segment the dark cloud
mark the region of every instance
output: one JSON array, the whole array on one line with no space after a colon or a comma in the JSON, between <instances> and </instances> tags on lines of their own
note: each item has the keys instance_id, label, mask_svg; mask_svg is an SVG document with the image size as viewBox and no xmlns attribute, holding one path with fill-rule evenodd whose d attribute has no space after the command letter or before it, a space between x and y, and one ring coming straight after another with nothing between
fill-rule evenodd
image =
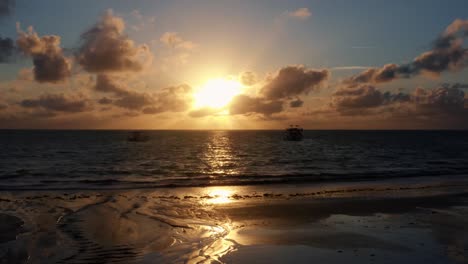
<instances>
[{"instance_id":1,"label":"dark cloud","mask_svg":"<svg viewBox=\"0 0 468 264\"><path fill-rule=\"evenodd\" d=\"M150 106L145 108L142 111L142 113L147 114L158 114L164 111L158 107Z\"/></svg>"},{"instance_id":2,"label":"dark cloud","mask_svg":"<svg viewBox=\"0 0 468 264\"><path fill-rule=\"evenodd\" d=\"M464 37L468 36L468 20L457 19L452 22L440 36L435 40L433 44L435 48L443 49L448 48L450 48L460 35L464 36Z\"/></svg>"},{"instance_id":3,"label":"dark cloud","mask_svg":"<svg viewBox=\"0 0 468 264\"><path fill-rule=\"evenodd\" d=\"M411 96L411 101L416 104L421 108L425 110L441 112L456 112L461 109L464 109L465 105L465 94L461 89L442 87L440 87L435 89L431 90L419 88L416 89Z\"/></svg>"},{"instance_id":4,"label":"dark cloud","mask_svg":"<svg viewBox=\"0 0 468 264\"><path fill-rule=\"evenodd\" d=\"M15 53L17 51L16 50L13 39L0 37L0 63L2 63L9 62Z\"/></svg>"},{"instance_id":5,"label":"dark cloud","mask_svg":"<svg viewBox=\"0 0 468 264\"><path fill-rule=\"evenodd\" d=\"M332 107L342 113L357 109L378 107L384 105L399 102L404 102L409 100L409 96L402 93L393 94L388 92L382 92L373 86L369 85L363 85L353 88L343 88L335 92L332 97Z\"/></svg>"},{"instance_id":6,"label":"dark cloud","mask_svg":"<svg viewBox=\"0 0 468 264\"><path fill-rule=\"evenodd\" d=\"M447 86L443 86L433 89L416 88L411 94L400 93L383 92L370 85L362 85L355 88L342 88L333 94L329 112L331 113L336 112L342 115L356 115L365 116L386 115L390 117L398 117L407 120L413 119L426 118L428 123L432 122L431 118L437 119L438 123L443 123L445 117L453 122L463 122L468 121L468 110L466 107L465 93L460 89Z\"/></svg>"},{"instance_id":7,"label":"dark cloud","mask_svg":"<svg viewBox=\"0 0 468 264\"><path fill-rule=\"evenodd\" d=\"M411 66L413 67L413 71L418 72L422 71L431 73L437 75L444 71L454 71L459 70L465 67L468 61L468 49L464 48L463 43L464 39L468 36L468 20L457 19L449 25L443 33L434 41L432 50L426 52L415 58Z\"/></svg>"},{"instance_id":8,"label":"dark cloud","mask_svg":"<svg viewBox=\"0 0 468 264\"><path fill-rule=\"evenodd\" d=\"M103 97L99 99L98 102L99 104L104 105L108 105L113 103L113 100L109 98L105 97Z\"/></svg>"},{"instance_id":9,"label":"dark cloud","mask_svg":"<svg viewBox=\"0 0 468 264\"><path fill-rule=\"evenodd\" d=\"M155 101L151 95L147 93L132 91L123 83L114 77L104 74L99 74L96 79L96 83L94 87L94 90L104 93L109 93L113 94L118 97L110 102L108 100L104 100L108 103L116 106L130 110L141 110L147 106L152 105Z\"/></svg>"},{"instance_id":10,"label":"dark cloud","mask_svg":"<svg viewBox=\"0 0 468 264\"><path fill-rule=\"evenodd\" d=\"M28 27L28 32L24 32L18 29L18 33L17 46L24 54L32 58L34 67L33 70L35 80L39 82L53 82L51 83L61 82L71 75L71 61L64 56L60 43L61 40L59 36L53 35L48 35L41 37L39 37L32 27Z\"/></svg>"},{"instance_id":11,"label":"dark cloud","mask_svg":"<svg viewBox=\"0 0 468 264\"><path fill-rule=\"evenodd\" d=\"M60 112L67 112L71 113L88 111L92 109L89 99L85 97L78 95L52 94L46 94L34 99L26 99L21 101L20 105L25 108L40 108L46 110Z\"/></svg>"},{"instance_id":12,"label":"dark cloud","mask_svg":"<svg viewBox=\"0 0 468 264\"><path fill-rule=\"evenodd\" d=\"M426 72L431 74L438 75L445 71L454 71L459 70L465 67L468 59L468 50L464 48L461 43L457 43L452 46L446 49L437 49L430 51L426 52L415 58L415 59L412 65L413 67L413 72L416 74L422 72Z\"/></svg>"},{"instance_id":13,"label":"dark cloud","mask_svg":"<svg viewBox=\"0 0 468 264\"><path fill-rule=\"evenodd\" d=\"M292 101L290 101L290 107L295 108L303 107L302 106L304 102L300 99L298 98Z\"/></svg>"},{"instance_id":14,"label":"dark cloud","mask_svg":"<svg viewBox=\"0 0 468 264\"><path fill-rule=\"evenodd\" d=\"M272 100L276 100L294 97L303 94L307 94L318 87L328 79L330 74L328 70L318 70L308 69L302 66L288 66L279 70L277 74L269 79L266 85L261 90L261 94L267 99Z\"/></svg>"},{"instance_id":15,"label":"dark cloud","mask_svg":"<svg viewBox=\"0 0 468 264\"><path fill-rule=\"evenodd\" d=\"M417 73L413 65L409 65L387 64L380 68L371 68L364 71L360 73L345 80L344 82L347 86L352 87L365 83L369 83L373 84L389 82L395 79L400 78L408 78Z\"/></svg>"},{"instance_id":16,"label":"dark cloud","mask_svg":"<svg viewBox=\"0 0 468 264\"><path fill-rule=\"evenodd\" d=\"M94 87L95 90L100 92L107 93L113 93L117 95L124 95L128 93L130 93L129 92L126 86L120 83L111 77L111 76L103 74L99 74L96 79L96 83Z\"/></svg>"},{"instance_id":17,"label":"dark cloud","mask_svg":"<svg viewBox=\"0 0 468 264\"><path fill-rule=\"evenodd\" d=\"M432 49L417 56L411 63L399 65L395 64L388 64L380 68L374 68L368 69L360 73L345 80L344 82L347 86L352 87L364 83L368 83L373 84L389 82L399 78L407 78L424 73L431 74L436 76L446 71L456 71L462 69L467 66L468 60L468 49L464 48L463 43L464 39L468 36L468 20L462 20L458 19L451 23L443 33L434 41Z\"/></svg>"},{"instance_id":18,"label":"dark cloud","mask_svg":"<svg viewBox=\"0 0 468 264\"><path fill-rule=\"evenodd\" d=\"M78 62L86 71L95 73L110 72L133 71L141 71L146 63L151 59L151 54L147 45L138 46L124 34L125 24L122 18L113 15L112 11L108 11L102 16L100 21L82 35L82 44L76 57Z\"/></svg>"},{"instance_id":19,"label":"dark cloud","mask_svg":"<svg viewBox=\"0 0 468 264\"><path fill-rule=\"evenodd\" d=\"M461 89L468 89L468 83L443 83L441 86L446 88Z\"/></svg>"},{"instance_id":20,"label":"dark cloud","mask_svg":"<svg viewBox=\"0 0 468 264\"><path fill-rule=\"evenodd\" d=\"M275 113L279 113L279 112L283 111L283 101L277 100L268 100L263 98L257 97L252 97L245 95L239 95L234 97L229 106L229 111L231 115L235 115L242 114L246 115L251 114L262 114L266 116L269 116Z\"/></svg>"},{"instance_id":21,"label":"dark cloud","mask_svg":"<svg viewBox=\"0 0 468 264\"><path fill-rule=\"evenodd\" d=\"M0 0L0 17L8 16L13 12L15 5L16 0Z\"/></svg>"},{"instance_id":22,"label":"dark cloud","mask_svg":"<svg viewBox=\"0 0 468 264\"><path fill-rule=\"evenodd\" d=\"M257 78L255 74L256 73L250 72L243 72L242 74L241 72L240 79L241 83L246 86L251 86L257 83Z\"/></svg>"},{"instance_id":23,"label":"dark cloud","mask_svg":"<svg viewBox=\"0 0 468 264\"><path fill-rule=\"evenodd\" d=\"M191 106L193 98L192 97L192 90L190 86L186 85L180 85L178 86L173 86L164 88L159 92L154 95L155 101L155 105L151 109L147 109L146 114L156 114L164 112L183 112L188 110Z\"/></svg>"},{"instance_id":24,"label":"dark cloud","mask_svg":"<svg viewBox=\"0 0 468 264\"><path fill-rule=\"evenodd\" d=\"M332 106L339 112L348 112L349 110L353 110L357 108L364 108L375 107L380 106L383 102L383 96L381 92L372 86L367 85L363 85L357 88L347 89L342 89L335 92L332 98Z\"/></svg>"},{"instance_id":25,"label":"dark cloud","mask_svg":"<svg viewBox=\"0 0 468 264\"><path fill-rule=\"evenodd\" d=\"M131 90L122 82L109 75L98 74L94 88L97 91L105 93L110 93L116 96L116 98L112 100L104 100L108 104L112 104L116 106L130 110L139 111L145 114L158 114L164 112L182 112L188 110L192 101L191 87L187 85L172 86L164 88L153 94Z\"/></svg>"},{"instance_id":26,"label":"dark cloud","mask_svg":"<svg viewBox=\"0 0 468 264\"><path fill-rule=\"evenodd\" d=\"M119 98L114 100L114 105L130 110L141 110L146 106L153 105L155 102L154 98L149 94L148 93L138 92L130 92L130 91L123 95Z\"/></svg>"}]
</instances>

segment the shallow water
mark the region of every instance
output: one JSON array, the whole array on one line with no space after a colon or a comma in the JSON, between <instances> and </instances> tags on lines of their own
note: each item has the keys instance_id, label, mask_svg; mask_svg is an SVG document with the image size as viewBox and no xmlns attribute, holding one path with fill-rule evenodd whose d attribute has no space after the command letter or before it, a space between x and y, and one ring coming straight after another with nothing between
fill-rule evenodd
<instances>
[{"instance_id":1,"label":"shallow water","mask_svg":"<svg viewBox=\"0 0 468 264\"><path fill-rule=\"evenodd\" d=\"M264 186L216 187L162 189L91 191L30 191L0 192L0 230L4 230L0 247L0 263L284 263L286 259L298 263L322 262L339 263L466 263L467 239L466 230L468 210L466 193L438 195L435 189L425 191L425 197L413 197L414 190L397 188L389 191L390 197L382 197L379 192L355 191L341 195L327 192L328 188L322 188L312 194L280 196L266 194L264 188L276 188L275 194L286 190L288 186L270 185Z\"/></svg>"},{"instance_id":2,"label":"shallow water","mask_svg":"<svg viewBox=\"0 0 468 264\"><path fill-rule=\"evenodd\" d=\"M22 189L136 188L149 187L240 185L277 183L296 183L300 182L369 180L408 177L433 176L447 178L467 175L468 170L468 133L464 131L305 131L305 139L300 142L287 142L282 140L282 131L146 131L151 140L144 142L127 142L128 131L30 131L4 130L0 132L0 188L5 190Z\"/></svg>"}]
</instances>

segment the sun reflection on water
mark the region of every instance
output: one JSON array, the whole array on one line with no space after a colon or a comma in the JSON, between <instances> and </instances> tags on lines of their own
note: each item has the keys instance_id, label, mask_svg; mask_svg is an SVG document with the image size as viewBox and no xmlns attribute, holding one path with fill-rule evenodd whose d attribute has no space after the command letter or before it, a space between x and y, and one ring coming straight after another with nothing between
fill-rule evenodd
<instances>
[{"instance_id":1,"label":"sun reflection on water","mask_svg":"<svg viewBox=\"0 0 468 264\"><path fill-rule=\"evenodd\" d=\"M238 161L235 155L231 140L227 131L213 131L209 139L206 144L202 154L199 160L206 166L205 173L209 174L212 178L214 183L221 177L228 175L236 175L240 173Z\"/></svg>"},{"instance_id":2,"label":"sun reflection on water","mask_svg":"<svg viewBox=\"0 0 468 264\"><path fill-rule=\"evenodd\" d=\"M230 198L231 194L232 196L233 191L228 189L215 189L211 191L207 194L211 197L208 202L212 204L224 204L232 202L232 201Z\"/></svg>"}]
</instances>

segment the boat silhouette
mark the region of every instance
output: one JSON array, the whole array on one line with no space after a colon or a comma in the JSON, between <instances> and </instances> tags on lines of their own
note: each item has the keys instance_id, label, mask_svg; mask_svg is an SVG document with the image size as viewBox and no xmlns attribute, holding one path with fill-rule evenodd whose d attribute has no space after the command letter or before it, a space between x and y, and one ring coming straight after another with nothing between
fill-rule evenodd
<instances>
[{"instance_id":1,"label":"boat silhouette","mask_svg":"<svg viewBox=\"0 0 468 264\"><path fill-rule=\"evenodd\" d=\"M150 139L149 136L144 133L140 131L131 131L127 137L127 141L132 142L145 142L149 140Z\"/></svg>"},{"instance_id":2,"label":"boat silhouette","mask_svg":"<svg viewBox=\"0 0 468 264\"><path fill-rule=\"evenodd\" d=\"M297 125L296 126L290 125L290 127L286 129L285 130L283 137L284 140L287 141L301 141L303 138L303 128L302 128Z\"/></svg>"}]
</instances>

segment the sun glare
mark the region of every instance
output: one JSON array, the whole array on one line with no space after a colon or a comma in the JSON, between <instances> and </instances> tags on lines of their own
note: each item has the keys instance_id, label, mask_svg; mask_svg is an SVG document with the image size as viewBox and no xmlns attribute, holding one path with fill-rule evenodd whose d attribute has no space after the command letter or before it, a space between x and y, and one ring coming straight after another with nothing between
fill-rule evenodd
<instances>
[{"instance_id":1,"label":"sun glare","mask_svg":"<svg viewBox=\"0 0 468 264\"><path fill-rule=\"evenodd\" d=\"M209 194L212 198L213 197L209 202L213 204L223 204L230 203L231 201L229 198L232 193L233 192L227 189L214 189L216 190L212 190Z\"/></svg>"},{"instance_id":2,"label":"sun glare","mask_svg":"<svg viewBox=\"0 0 468 264\"><path fill-rule=\"evenodd\" d=\"M231 79L217 78L219 79L213 79L208 81L197 90L194 95L194 107L197 108L207 107L214 108L220 108L224 107L237 95L241 93L242 85L238 81Z\"/></svg>"}]
</instances>

